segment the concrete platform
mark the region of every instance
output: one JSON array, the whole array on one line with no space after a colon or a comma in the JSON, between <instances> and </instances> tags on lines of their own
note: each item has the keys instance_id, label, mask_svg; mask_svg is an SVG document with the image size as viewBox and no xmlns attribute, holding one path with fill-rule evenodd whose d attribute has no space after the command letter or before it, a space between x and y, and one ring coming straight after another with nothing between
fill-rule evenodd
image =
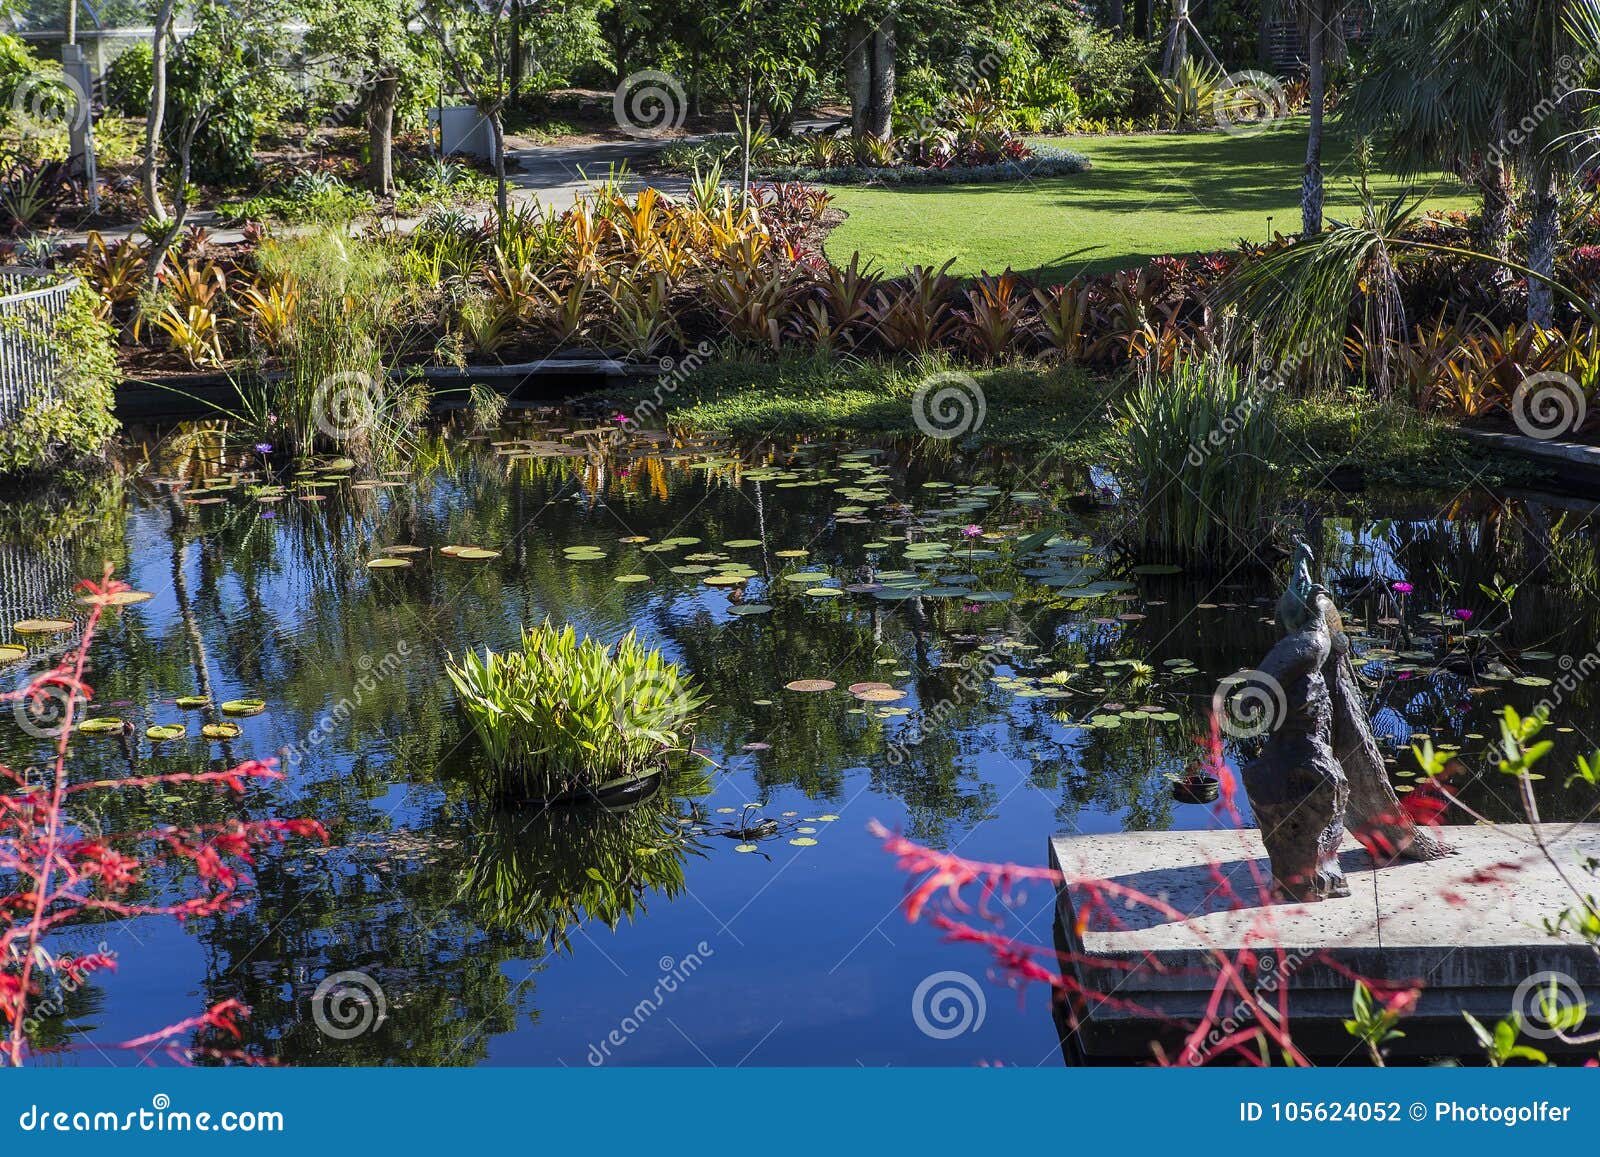
<instances>
[{"instance_id":1,"label":"concrete platform","mask_svg":"<svg viewBox=\"0 0 1600 1157\"><path fill-rule=\"evenodd\" d=\"M1201 1017L1217 976L1216 955L1281 946L1283 963L1262 963L1274 979L1286 976L1297 1040L1322 1041L1332 1057L1354 1044L1344 1031L1353 985L1349 974L1396 982L1419 981L1423 992L1401 1051L1447 1053L1471 1048L1461 1010L1492 1021L1508 1013L1528 977L1551 971L1570 978L1600 1013L1600 955L1579 941L1548 936L1542 922L1578 902L1520 825L1447 828L1456 855L1440 861L1375 867L1365 851L1351 840L1342 856L1352 896L1309 905L1263 901L1270 870L1257 830L1126 833L1052 838L1050 863L1069 880L1058 895L1057 942L1085 987L1113 998L1091 1003L1069 1042L1082 1058L1149 1056L1150 1040L1176 1034L1163 1018L1192 1022ZM1600 859L1600 824L1546 825L1545 837L1572 882L1592 893L1600 887L1581 867L1586 858ZM1118 897L1094 882L1103 881L1162 900L1172 913ZM1538 1008L1523 988L1524 1013Z\"/></svg>"}]
</instances>

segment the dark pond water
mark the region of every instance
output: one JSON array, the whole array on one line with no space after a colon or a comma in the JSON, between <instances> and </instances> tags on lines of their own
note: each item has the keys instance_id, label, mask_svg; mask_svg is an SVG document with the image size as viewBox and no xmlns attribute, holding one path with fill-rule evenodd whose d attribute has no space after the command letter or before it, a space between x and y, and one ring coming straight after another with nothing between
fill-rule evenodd
<instances>
[{"instance_id":1,"label":"dark pond water","mask_svg":"<svg viewBox=\"0 0 1600 1157\"><path fill-rule=\"evenodd\" d=\"M261 456L202 426L129 442L126 475L62 506L6 508L4 620L75 613L68 585L107 561L152 600L118 613L93 647L96 710L134 723L131 739L77 737L73 762L86 773L199 769L287 751L288 777L235 800L184 787L126 799L101 822L117 831L177 817L316 815L335 836L327 850L297 845L261 857L251 906L216 920L146 919L68 931L61 944L107 941L121 969L76 999L61 1039L126 1040L231 996L251 1006L248 1043L291 1064L1060 1064L1061 1053L1043 991L1019 995L988 980L985 957L901 916L905 879L866 828L872 819L973 859L1041 864L1051 832L1210 826L1212 809L1175 801L1170 780L1190 763L1219 679L1256 663L1275 637L1270 610L1285 569L1277 555L1216 575L1140 573L1101 548L1121 514L1103 480L1003 453L963 459L941 443L916 448L642 439L608 451L570 434L571 417L537 414L484 438L451 428L428 436L403 469L373 480L273 463L285 493L260 501ZM1518 818L1513 795L1481 761L1499 706L1560 697L1557 767L1592 748L1593 688L1549 682L1590 666L1600 626L1595 547L1585 510L1554 499L1469 493L1286 502L1283 519L1316 544L1365 658L1380 729L1402 790L1414 782L1404 747L1417 734L1461 745L1474 772L1464 797L1491 818ZM622 813L494 816L468 788L472 750L441 674L447 653L513 644L521 626L550 617L610 641L632 627L692 670L713 702L695 737L716 766L681 768L658 796ZM310 1012L318 983L341 972L363 972L383 989L386 1019L350 1040L323 1033ZM958 1036L929 1036L912 1012L919 984L949 969L975 977L985 1013ZM230 742L206 742L176 696L266 701ZM1015 904L1004 927L1029 943L1051 942L1052 899L1039 890ZM1456 609L1472 610L1473 659L1439 662L1434 637ZM749 808L782 824L752 852L722 833ZM0 719L0 756L36 762L45 744ZM10 687L71 639L63 634L3 670ZM393 545L426 546L405 569L366 566ZM1509 616L1479 589L1499 575L1517 587ZM1545 785L1550 815L1578 812L1554 775ZM492 548L499 557L469 562L439 555L446 544ZM190 738L152 744L146 726L186 721ZM906 695L863 703L847 687L880 682ZM1407 581L1405 638L1385 589ZM744 584L707 584L733 562L754 573ZM64 1063L128 1063L83 1046ZM1059 537L1024 554L1019 539L1045 529ZM833 680L833 692L786 690L802 679Z\"/></svg>"}]
</instances>

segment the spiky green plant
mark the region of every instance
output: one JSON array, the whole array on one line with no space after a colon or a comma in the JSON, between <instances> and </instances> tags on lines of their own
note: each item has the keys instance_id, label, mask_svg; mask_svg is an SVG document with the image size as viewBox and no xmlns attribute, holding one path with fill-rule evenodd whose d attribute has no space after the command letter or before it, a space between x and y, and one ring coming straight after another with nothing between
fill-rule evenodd
<instances>
[{"instance_id":1,"label":"spiky green plant","mask_svg":"<svg viewBox=\"0 0 1600 1157\"><path fill-rule=\"evenodd\" d=\"M1220 301L1236 308L1255 326L1260 350L1278 365L1280 377L1325 385L1337 382L1343 372L1343 353L1353 314L1361 317L1361 330L1369 339L1380 385L1386 385L1393 337L1406 332L1396 272L1397 263L1410 254L1437 254L1485 261L1545 286L1571 304L1593 324L1600 326L1600 310L1560 283L1520 264L1475 250L1404 237L1422 202L1407 190L1381 204L1363 184L1359 216L1240 264L1221 288Z\"/></svg>"},{"instance_id":2,"label":"spiky green plant","mask_svg":"<svg viewBox=\"0 0 1600 1157\"><path fill-rule=\"evenodd\" d=\"M547 796L619 785L659 769L668 754L684 751L693 716L707 703L690 678L656 649L647 649L631 631L613 647L547 622L522 633L522 648L501 654L488 650L448 659L447 672L484 751L496 788L505 793Z\"/></svg>"},{"instance_id":3,"label":"spiky green plant","mask_svg":"<svg viewBox=\"0 0 1600 1157\"><path fill-rule=\"evenodd\" d=\"M1126 531L1137 554L1148 559L1217 565L1248 558L1271 508L1273 464L1279 453L1279 433L1272 414L1276 384L1254 378L1218 357L1180 358L1169 373L1146 373L1123 402L1123 426L1129 448L1129 467L1139 482L1135 522Z\"/></svg>"}]
</instances>

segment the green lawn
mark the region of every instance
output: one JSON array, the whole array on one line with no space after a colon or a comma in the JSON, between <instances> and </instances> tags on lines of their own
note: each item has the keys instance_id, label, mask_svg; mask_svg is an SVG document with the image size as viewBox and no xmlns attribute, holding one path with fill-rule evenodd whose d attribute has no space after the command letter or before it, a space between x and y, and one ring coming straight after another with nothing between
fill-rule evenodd
<instances>
[{"instance_id":1,"label":"green lawn","mask_svg":"<svg viewBox=\"0 0 1600 1157\"><path fill-rule=\"evenodd\" d=\"M835 189L836 205L850 215L827 240L827 253L837 262L856 250L892 271L911 263L939 264L954 256L954 272L967 275L1009 267L1056 282L1079 274L1136 265L1155 255L1216 250L1243 238L1266 240L1269 228L1288 233L1299 229L1299 185L1304 146L1304 119L1298 118L1251 138L1212 133L1056 138L1041 141L1085 153L1095 165L1090 173L1010 184ZM1334 137L1325 158L1328 215L1337 219L1357 202L1353 187L1356 172L1349 141ZM1453 178L1429 181L1430 208L1466 208L1472 203ZM1379 195L1392 195L1402 183L1386 177L1373 182Z\"/></svg>"}]
</instances>

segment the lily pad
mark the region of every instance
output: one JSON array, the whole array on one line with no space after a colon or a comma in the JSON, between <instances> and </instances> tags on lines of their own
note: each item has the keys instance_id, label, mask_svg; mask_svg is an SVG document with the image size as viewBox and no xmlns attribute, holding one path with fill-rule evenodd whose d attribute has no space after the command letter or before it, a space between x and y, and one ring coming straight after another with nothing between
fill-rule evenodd
<instances>
[{"instance_id":1,"label":"lily pad","mask_svg":"<svg viewBox=\"0 0 1600 1157\"><path fill-rule=\"evenodd\" d=\"M834 690L838 684L830 680L822 679L801 679L789 682L784 687L789 690L799 692L820 692Z\"/></svg>"},{"instance_id":2,"label":"lily pad","mask_svg":"<svg viewBox=\"0 0 1600 1157\"><path fill-rule=\"evenodd\" d=\"M812 838L804 836L792 839L789 842L792 846L803 847L815 846L818 842Z\"/></svg>"},{"instance_id":3,"label":"lily pad","mask_svg":"<svg viewBox=\"0 0 1600 1157\"><path fill-rule=\"evenodd\" d=\"M154 598L153 593L144 591L126 590L117 592L103 598L91 595L80 596L79 601L87 605L103 604L107 606L122 607L144 602Z\"/></svg>"},{"instance_id":4,"label":"lily pad","mask_svg":"<svg viewBox=\"0 0 1600 1157\"><path fill-rule=\"evenodd\" d=\"M153 725L147 728L145 732L146 738L156 741L166 741L184 738L187 734L186 726L180 723L160 725Z\"/></svg>"},{"instance_id":5,"label":"lily pad","mask_svg":"<svg viewBox=\"0 0 1600 1157\"><path fill-rule=\"evenodd\" d=\"M0 644L0 663L9 663L24 658L27 654L27 648L14 644Z\"/></svg>"},{"instance_id":6,"label":"lily pad","mask_svg":"<svg viewBox=\"0 0 1600 1157\"><path fill-rule=\"evenodd\" d=\"M412 564L409 559L391 556L380 556L367 561L366 566L370 569L398 569L409 568Z\"/></svg>"},{"instance_id":7,"label":"lily pad","mask_svg":"<svg viewBox=\"0 0 1600 1157\"><path fill-rule=\"evenodd\" d=\"M12 627L13 631L20 635L45 634L57 634L72 630L73 624L70 620L50 619L25 619L14 623Z\"/></svg>"},{"instance_id":8,"label":"lily pad","mask_svg":"<svg viewBox=\"0 0 1600 1157\"><path fill-rule=\"evenodd\" d=\"M124 721L116 717L105 716L86 719L77 726L76 730L86 735L107 735L119 733L124 729Z\"/></svg>"},{"instance_id":9,"label":"lily pad","mask_svg":"<svg viewBox=\"0 0 1600 1157\"><path fill-rule=\"evenodd\" d=\"M891 688L875 688L856 693L856 698L862 702L877 703L893 702L906 697L907 691Z\"/></svg>"},{"instance_id":10,"label":"lily pad","mask_svg":"<svg viewBox=\"0 0 1600 1157\"><path fill-rule=\"evenodd\" d=\"M179 696L174 700L175 706L183 710L193 710L202 709L210 705L210 700L206 696L200 695Z\"/></svg>"},{"instance_id":11,"label":"lily pad","mask_svg":"<svg viewBox=\"0 0 1600 1157\"><path fill-rule=\"evenodd\" d=\"M259 699L237 699L223 702L220 706L220 710L223 714L232 716L243 717L258 715L266 710L266 702Z\"/></svg>"},{"instance_id":12,"label":"lily pad","mask_svg":"<svg viewBox=\"0 0 1600 1157\"><path fill-rule=\"evenodd\" d=\"M203 725L201 731L202 737L211 740L223 740L235 738L242 734L242 729L239 724L225 721Z\"/></svg>"}]
</instances>

